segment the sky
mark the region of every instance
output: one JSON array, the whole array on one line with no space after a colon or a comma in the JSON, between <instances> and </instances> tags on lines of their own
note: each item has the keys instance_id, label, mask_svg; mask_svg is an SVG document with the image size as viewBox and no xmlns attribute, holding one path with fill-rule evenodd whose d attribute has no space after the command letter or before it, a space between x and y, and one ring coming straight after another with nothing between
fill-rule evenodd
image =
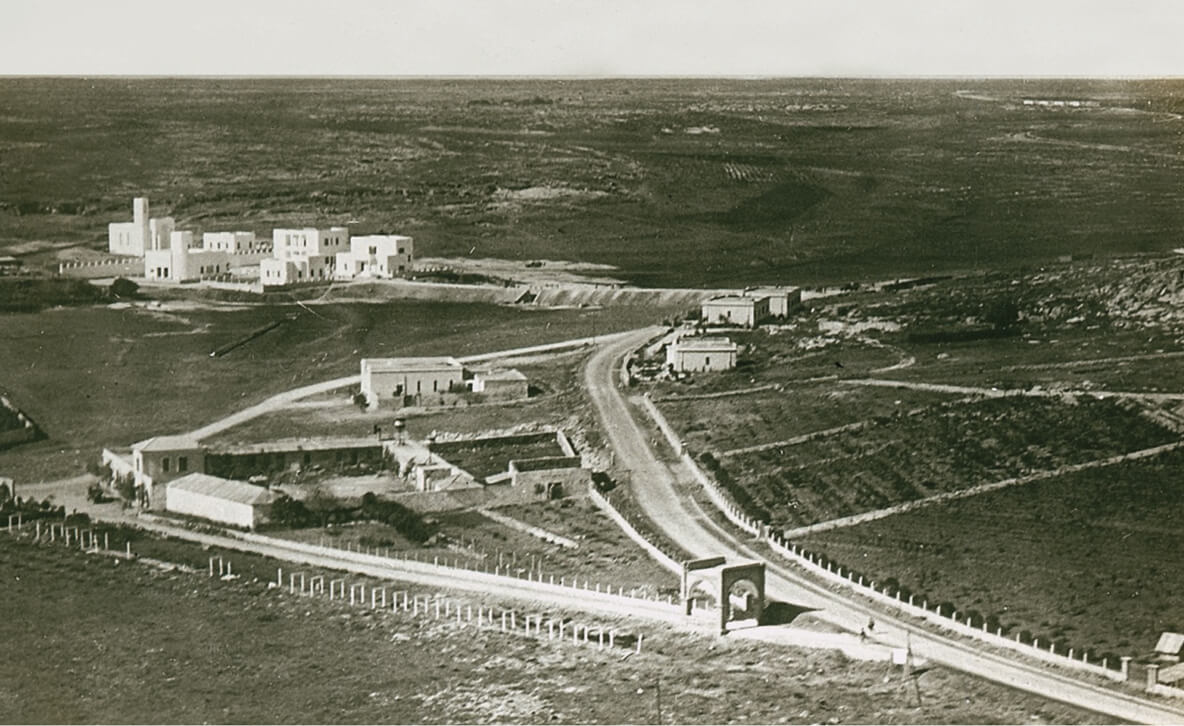
<instances>
[{"instance_id":1,"label":"sky","mask_svg":"<svg viewBox=\"0 0 1184 726\"><path fill-rule=\"evenodd\" d=\"M459 0L81 0L0 0L0 75L46 75L621 76L1035 76L1178 77L1184 75L1184 2L1173 0Z\"/></svg>"}]
</instances>

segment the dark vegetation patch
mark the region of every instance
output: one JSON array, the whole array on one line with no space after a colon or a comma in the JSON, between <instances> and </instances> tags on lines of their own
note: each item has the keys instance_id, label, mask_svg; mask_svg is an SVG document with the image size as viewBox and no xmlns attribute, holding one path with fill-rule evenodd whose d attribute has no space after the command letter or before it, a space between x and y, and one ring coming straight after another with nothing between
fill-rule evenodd
<instances>
[{"instance_id":1,"label":"dark vegetation patch","mask_svg":"<svg viewBox=\"0 0 1184 726\"><path fill-rule=\"evenodd\" d=\"M289 388L356 373L360 357L473 354L586 336L594 315L596 330L606 332L634 327L647 311L521 311L499 306L445 303L393 302L368 304L258 305L234 309L111 309L103 307L66 308L6 317L0 331L0 382L52 439L0 453L0 469L22 480L46 480L81 471L103 445L124 445L155 435L191 430ZM217 358L209 354L271 323L293 315L297 318ZM368 433L373 422L359 424L360 434Z\"/></svg>"},{"instance_id":2,"label":"dark vegetation patch","mask_svg":"<svg viewBox=\"0 0 1184 726\"><path fill-rule=\"evenodd\" d=\"M142 192L183 224L264 232L272 227L355 220L358 233L397 229L415 235L422 256L484 255L521 259L571 259L619 265L624 279L661 286L833 282L1047 261L1061 256L1169 250L1184 217L1176 201L1180 166L1174 129L1157 114L1179 106L1179 81L974 81L885 81L633 79L628 89L607 80L396 80L56 79L9 79L0 82L0 230L0 248L42 239L104 246L106 223L128 217L130 197ZM545 186L588 191L589 195L503 205L497 191ZM1017 99L1034 95L1099 99L1100 108L1054 111L1024 108ZM999 97L996 103L958 97L959 89ZM1143 113L1113 113L1112 107L1138 108Z\"/></svg>"},{"instance_id":3,"label":"dark vegetation patch","mask_svg":"<svg viewBox=\"0 0 1184 726\"><path fill-rule=\"evenodd\" d=\"M1067 475L808 537L799 543L881 583L892 582L933 606L947 601L960 612L976 611L992 618L1011 635L1025 631L1027 640L1038 636L1045 644L1052 642L1101 655L1147 657L1162 631L1184 627L1176 603L1181 582L1178 563L1184 555L1184 543L1173 520L1184 505L1184 492L1178 484L1184 453L1176 451L1152 459Z\"/></svg>"},{"instance_id":4,"label":"dark vegetation patch","mask_svg":"<svg viewBox=\"0 0 1184 726\"><path fill-rule=\"evenodd\" d=\"M729 457L721 463L728 475L721 482L735 497L750 500L777 526L797 527L1043 470L1104 458L1170 442L1177 437L1144 417L1134 407L1089 398L1069 403L1057 400L1007 397L933 407L911 414L902 412L878 420L863 429L790 446Z\"/></svg>"},{"instance_id":5,"label":"dark vegetation patch","mask_svg":"<svg viewBox=\"0 0 1184 726\"><path fill-rule=\"evenodd\" d=\"M6 722L209 723L414 723L539 722L637 723L657 719L655 693L662 690L662 719L681 723L837 719L900 723L1004 721L1104 722L1100 717L941 669L930 671L921 682L922 707L909 683L885 684L882 663L853 663L831 652L770 649L765 645L708 641L655 626L644 630L648 652L622 660L619 654L410 617L371 613L322 598L290 596L285 589L266 589L279 563L223 552L246 577L231 584L205 576L207 550L181 542L153 555L172 562L191 561L200 573L167 572L54 547L37 547L10 541L0 544L0 575L6 583L6 617L0 620L0 639L15 656L0 661L0 678L14 695L0 701L0 719ZM539 609L464 595L470 603L536 614ZM774 698L752 698L752 693L766 689L771 677L793 683ZM592 617L557 612L551 616L593 623ZM420 597L435 591L409 586ZM118 602L117 614L100 604ZM61 596L64 581L72 596Z\"/></svg>"}]
</instances>

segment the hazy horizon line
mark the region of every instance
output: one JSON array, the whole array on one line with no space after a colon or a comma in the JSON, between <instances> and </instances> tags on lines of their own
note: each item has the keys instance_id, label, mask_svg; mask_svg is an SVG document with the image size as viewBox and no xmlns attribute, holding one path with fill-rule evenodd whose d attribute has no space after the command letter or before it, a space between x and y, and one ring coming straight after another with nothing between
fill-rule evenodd
<instances>
[{"instance_id":1,"label":"hazy horizon line","mask_svg":"<svg viewBox=\"0 0 1184 726\"><path fill-rule=\"evenodd\" d=\"M968 80L1088 80L1111 81L1136 80L1184 80L1184 75L1014 75L984 74L980 75L942 74L826 75L734 74L615 74L608 75L588 74L275 74L271 73L251 74L189 74L57 73L24 73L8 74L0 73L0 79L87 79L91 78L114 79L236 80L515 80Z\"/></svg>"}]
</instances>

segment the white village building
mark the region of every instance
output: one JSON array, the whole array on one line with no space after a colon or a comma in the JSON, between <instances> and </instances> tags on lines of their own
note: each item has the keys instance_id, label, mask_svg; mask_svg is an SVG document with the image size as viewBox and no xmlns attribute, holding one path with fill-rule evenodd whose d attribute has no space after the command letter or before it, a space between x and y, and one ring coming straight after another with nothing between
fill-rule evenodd
<instances>
[{"instance_id":1,"label":"white village building","mask_svg":"<svg viewBox=\"0 0 1184 726\"><path fill-rule=\"evenodd\" d=\"M172 217L155 218L149 217L149 200L144 197L133 198L133 221L110 223L108 228L109 244L109 252L114 255L121 255L143 257L148 250L168 249L169 237L175 226L175 221Z\"/></svg>"},{"instance_id":2,"label":"white village building","mask_svg":"<svg viewBox=\"0 0 1184 726\"><path fill-rule=\"evenodd\" d=\"M172 217L150 218L148 198L138 197L133 200L133 221L109 224L109 250L112 255L144 257L144 278L155 281L184 282L225 275L236 269L258 266L260 284L267 288L322 281L362 278L393 278L412 271L413 239L407 236L382 234L352 237L347 227L274 229L270 246L251 232L240 231L203 233L200 245L196 244L193 231L175 230L175 221Z\"/></svg>"}]
</instances>

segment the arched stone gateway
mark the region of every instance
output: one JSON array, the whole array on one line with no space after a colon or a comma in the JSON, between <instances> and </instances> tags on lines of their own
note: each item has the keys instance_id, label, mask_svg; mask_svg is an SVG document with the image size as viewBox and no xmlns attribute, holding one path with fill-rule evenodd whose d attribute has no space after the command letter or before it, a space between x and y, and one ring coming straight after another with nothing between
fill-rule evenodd
<instances>
[{"instance_id":1,"label":"arched stone gateway","mask_svg":"<svg viewBox=\"0 0 1184 726\"><path fill-rule=\"evenodd\" d=\"M692 615L692 602L696 590L713 590L714 599L719 603L721 635L728 633L728 623L737 620L751 620L760 624L766 607L765 593L765 564L761 562L751 562L727 567L725 557L714 557L682 562L681 595L686 615ZM716 571L719 572L719 589L714 589L713 584Z\"/></svg>"},{"instance_id":2,"label":"arched stone gateway","mask_svg":"<svg viewBox=\"0 0 1184 726\"><path fill-rule=\"evenodd\" d=\"M759 623L763 614L765 605L765 565L762 561L727 567L721 570L720 605L720 624L721 634L728 633L728 623L734 619L751 619ZM733 615L741 615L741 618L733 618Z\"/></svg>"},{"instance_id":3,"label":"arched stone gateway","mask_svg":"<svg viewBox=\"0 0 1184 726\"><path fill-rule=\"evenodd\" d=\"M726 560L723 556L686 561L682 562L682 572L680 592L686 615L692 615L692 600L696 590L707 592L710 587L709 583L713 573L706 571L721 567L725 564Z\"/></svg>"}]
</instances>

